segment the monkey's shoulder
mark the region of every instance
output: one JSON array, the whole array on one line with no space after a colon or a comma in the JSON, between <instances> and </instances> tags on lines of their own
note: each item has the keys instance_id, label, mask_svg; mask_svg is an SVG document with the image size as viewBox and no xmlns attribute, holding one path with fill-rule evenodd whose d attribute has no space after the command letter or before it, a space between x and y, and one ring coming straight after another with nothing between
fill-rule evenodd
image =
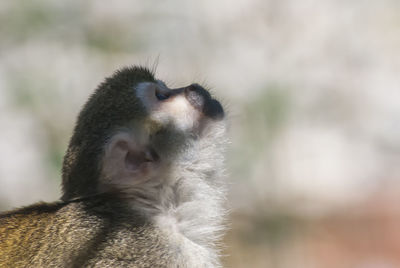
<instances>
[{"instance_id":1,"label":"monkey's shoulder","mask_svg":"<svg viewBox=\"0 0 400 268\"><path fill-rule=\"evenodd\" d=\"M47 218L49 214L53 214L67 204L60 202L48 203L40 202L35 204L15 209L10 211L0 212L0 231L6 227L10 227L9 225L17 224L21 221L28 223L34 223L41 218Z\"/></svg>"},{"instance_id":2,"label":"monkey's shoulder","mask_svg":"<svg viewBox=\"0 0 400 268\"><path fill-rule=\"evenodd\" d=\"M28 263L33 266L38 267L60 266L83 267L89 265L102 267L107 266L116 267L126 264L139 264L145 256L152 258L154 263L157 263L157 258L166 253L165 249L166 243L154 226L133 210L125 203L109 197L102 196L66 202L40 203L0 214L0 265L16 267L23 266Z\"/></svg>"}]
</instances>

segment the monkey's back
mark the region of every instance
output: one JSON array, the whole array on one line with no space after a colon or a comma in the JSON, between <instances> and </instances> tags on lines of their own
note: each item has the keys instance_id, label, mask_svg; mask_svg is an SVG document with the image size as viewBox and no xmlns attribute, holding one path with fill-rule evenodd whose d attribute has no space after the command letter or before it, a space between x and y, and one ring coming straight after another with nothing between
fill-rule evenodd
<instances>
[{"instance_id":1,"label":"monkey's back","mask_svg":"<svg viewBox=\"0 0 400 268\"><path fill-rule=\"evenodd\" d=\"M179 266L178 262L179 249L172 247L156 227L145 221L143 217L133 211L124 203L113 200L109 197L98 197L66 203L38 204L8 213L0 215L0 267L151 267L174 267Z\"/></svg>"}]
</instances>

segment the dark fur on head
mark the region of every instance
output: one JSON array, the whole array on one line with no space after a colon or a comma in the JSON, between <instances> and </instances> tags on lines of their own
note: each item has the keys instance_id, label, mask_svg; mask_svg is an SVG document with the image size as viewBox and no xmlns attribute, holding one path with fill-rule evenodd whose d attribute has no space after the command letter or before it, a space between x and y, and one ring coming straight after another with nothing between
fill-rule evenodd
<instances>
[{"instance_id":1,"label":"dark fur on head","mask_svg":"<svg viewBox=\"0 0 400 268\"><path fill-rule=\"evenodd\" d=\"M145 109L135 95L134 86L141 82L156 82L152 72L146 68L134 66L117 71L113 76L105 80L97 89L90 98L80 113L64 159L62 172L63 176L63 193L62 200L69 200L75 198L96 194L99 174L100 159L103 153L104 145L117 128L127 126L132 121L139 121L146 117Z\"/></svg>"}]
</instances>

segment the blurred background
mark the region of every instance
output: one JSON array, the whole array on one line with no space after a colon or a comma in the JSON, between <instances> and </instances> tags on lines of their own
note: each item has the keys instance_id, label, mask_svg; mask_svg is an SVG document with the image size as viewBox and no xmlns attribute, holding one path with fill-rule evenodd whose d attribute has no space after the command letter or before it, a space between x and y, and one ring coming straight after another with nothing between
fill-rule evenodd
<instances>
[{"instance_id":1,"label":"blurred background","mask_svg":"<svg viewBox=\"0 0 400 268\"><path fill-rule=\"evenodd\" d=\"M230 229L226 237L223 261L225 267L311 267L348 267L385 268L400 267L400 2L396 0L367 1L361 0L265 0L141 1L137 0L95 1L0 1L0 211L42 200L53 201L59 198L60 172L62 160L77 114L89 95L104 78L125 65L142 64L152 67L157 62L157 76L173 88L195 82L205 83L228 107L230 118L230 134L232 142L228 155L229 202L232 211Z\"/></svg>"}]
</instances>

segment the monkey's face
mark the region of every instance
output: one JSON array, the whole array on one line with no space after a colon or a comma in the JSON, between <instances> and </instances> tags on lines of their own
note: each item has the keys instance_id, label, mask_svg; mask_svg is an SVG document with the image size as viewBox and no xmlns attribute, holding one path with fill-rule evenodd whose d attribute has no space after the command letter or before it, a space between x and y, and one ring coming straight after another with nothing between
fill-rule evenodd
<instances>
[{"instance_id":1,"label":"monkey's face","mask_svg":"<svg viewBox=\"0 0 400 268\"><path fill-rule=\"evenodd\" d=\"M186 87L174 89L170 89L161 81L156 82L146 82L140 83L135 87L136 95L144 106L149 116L149 121L152 121L159 125L164 126L171 125L179 131L190 133L194 135L200 135L205 123L212 121L223 119L224 113L223 108L219 102L212 98L208 92L198 84L193 84Z\"/></svg>"},{"instance_id":2,"label":"monkey's face","mask_svg":"<svg viewBox=\"0 0 400 268\"><path fill-rule=\"evenodd\" d=\"M213 139L213 128L221 128L224 116L224 112L220 103L212 97L204 88L197 84L175 89L170 89L162 82L158 80L153 81L142 81L135 84L130 88L135 96L136 110L144 109L145 116L139 118L133 115L124 126L117 126L105 146L104 154L101 165L101 181L99 185L101 191L106 191L110 188L124 189L150 181L157 181L166 177L181 159L193 154L193 146L205 139ZM211 144L215 141L210 140Z\"/></svg>"}]
</instances>

